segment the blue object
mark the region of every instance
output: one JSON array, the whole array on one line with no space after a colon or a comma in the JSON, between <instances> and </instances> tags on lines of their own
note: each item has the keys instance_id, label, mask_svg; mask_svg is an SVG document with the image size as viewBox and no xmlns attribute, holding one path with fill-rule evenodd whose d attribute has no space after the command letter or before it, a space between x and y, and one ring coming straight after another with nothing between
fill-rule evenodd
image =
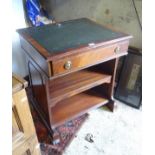
<instances>
[{"instance_id":1,"label":"blue object","mask_svg":"<svg viewBox=\"0 0 155 155\"><path fill-rule=\"evenodd\" d=\"M27 15L33 26L39 26L44 25L41 21L37 20L39 19L39 17L43 16L41 9L41 8L40 4L38 0L26 0L26 3Z\"/></svg>"}]
</instances>

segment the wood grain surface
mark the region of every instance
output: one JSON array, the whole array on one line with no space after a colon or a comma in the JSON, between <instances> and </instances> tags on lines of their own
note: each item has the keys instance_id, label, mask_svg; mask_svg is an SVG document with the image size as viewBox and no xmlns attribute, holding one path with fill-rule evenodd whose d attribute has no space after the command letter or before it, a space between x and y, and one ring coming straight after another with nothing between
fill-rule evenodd
<instances>
[{"instance_id":1,"label":"wood grain surface","mask_svg":"<svg viewBox=\"0 0 155 155\"><path fill-rule=\"evenodd\" d=\"M66 57L64 57L58 60L52 62L52 66L51 66L53 74L53 76L60 75L58 74L63 74L67 72L69 72L69 73L73 71L78 70L85 67L90 66L97 64L98 64L105 61L106 59L110 58L112 59L117 57L121 54L124 55L122 54L126 55L126 52L128 48L128 42L123 42L119 44L113 44L105 47L103 46L96 48L91 48L91 49L80 54L73 55ZM64 66L66 65L64 64L68 62L66 61L70 61L72 64L70 69L66 70ZM116 54L115 49L118 48L119 48L119 50Z\"/></svg>"},{"instance_id":2,"label":"wood grain surface","mask_svg":"<svg viewBox=\"0 0 155 155\"><path fill-rule=\"evenodd\" d=\"M24 87L27 85L27 82L23 79L20 77L16 75L15 74L12 78L13 83L12 86L12 92L13 90L12 99L13 99L12 102L13 102L12 107L12 151L13 155L17 155L28 154L29 151L29 155L40 155L40 150L38 146L38 142L34 126L33 121L31 114L27 97Z\"/></svg>"},{"instance_id":3,"label":"wood grain surface","mask_svg":"<svg viewBox=\"0 0 155 155\"><path fill-rule=\"evenodd\" d=\"M61 124L85 113L89 110L95 108L96 108L107 103L109 101L102 95L97 93L93 90L89 90L84 92L69 98L58 103L55 107L51 108L51 113L52 113L51 117L52 123L51 121L52 128L53 128Z\"/></svg>"},{"instance_id":4,"label":"wood grain surface","mask_svg":"<svg viewBox=\"0 0 155 155\"><path fill-rule=\"evenodd\" d=\"M64 99L72 96L77 94L94 87L104 83L110 83L111 81L111 75L109 75L103 72L91 69L85 69L62 77L49 81L49 90L47 91L51 92L49 94L49 103L52 107L53 106L58 102Z\"/></svg>"}]
</instances>

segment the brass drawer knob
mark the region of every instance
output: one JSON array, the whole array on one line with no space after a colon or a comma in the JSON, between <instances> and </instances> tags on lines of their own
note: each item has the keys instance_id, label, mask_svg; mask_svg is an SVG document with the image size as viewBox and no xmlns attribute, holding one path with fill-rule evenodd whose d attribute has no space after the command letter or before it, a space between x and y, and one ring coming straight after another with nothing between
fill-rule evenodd
<instances>
[{"instance_id":1,"label":"brass drawer knob","mask_svg":"<svg viewBox=\"0 0 155 155\"><path fill-rule=\"evenodd\" d=\"M66 63L65 61L64 68L67 70L71 69L72 65L72 62L71 61L67 61Z\"/></svg>"},{"instance_id":2,"label":"brass drawer knob","mask_svg":"<svg viewBox=\"0 0 155 155\"><path fill-rule=\"evenodd\" d=\"M118 45L114 50L115 53L119 53L120 51L120 47Z\"/></svg>"}]
</instances>

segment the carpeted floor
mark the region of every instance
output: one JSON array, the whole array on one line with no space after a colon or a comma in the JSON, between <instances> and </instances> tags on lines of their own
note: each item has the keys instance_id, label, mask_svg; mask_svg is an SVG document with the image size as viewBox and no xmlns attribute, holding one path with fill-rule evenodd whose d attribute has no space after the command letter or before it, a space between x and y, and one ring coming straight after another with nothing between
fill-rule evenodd
<instances>
[{"instance_id":1,"label":"carpeted floor","mask_svg":"<svg viewBox=\"0 0 155 155\"><path fill-rule=\"evenodd\" d=\"M77 134L77 135L69 146L65 151L63 155L141 155L141 125L142 121L141 116L142 111L133 108L121 103L117 101L117 107L116 107L114 112L112 113L108 111L106 111L102 109L97 109L90 112L88 118L81 128ZM89 133L92 134L94 142L92 143L89 142L85 140L85 136Z\"/></svg>"}]
</instances>

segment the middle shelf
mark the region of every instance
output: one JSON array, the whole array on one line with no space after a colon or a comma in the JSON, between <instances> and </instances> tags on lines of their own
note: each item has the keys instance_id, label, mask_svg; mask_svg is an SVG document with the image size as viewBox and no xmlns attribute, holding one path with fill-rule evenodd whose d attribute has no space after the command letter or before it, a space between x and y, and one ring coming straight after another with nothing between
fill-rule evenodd
<instances>
[{"instance_id":1,"label":"middle shelf","mask_svg":"<svg viewBox=\"0 0 155 155\"><path fill-rule=\"evenodd\" d=\"M95 68L88 68L90 69L86 69L76 72L72 73L56 79L49 81L48 87L49 97L49 104L51 107L55 106L55 104L65 99L80 93L104 83L109 83L111 82L111 78L112 76L105 73Z\"/></svg>"}]
</instances>

